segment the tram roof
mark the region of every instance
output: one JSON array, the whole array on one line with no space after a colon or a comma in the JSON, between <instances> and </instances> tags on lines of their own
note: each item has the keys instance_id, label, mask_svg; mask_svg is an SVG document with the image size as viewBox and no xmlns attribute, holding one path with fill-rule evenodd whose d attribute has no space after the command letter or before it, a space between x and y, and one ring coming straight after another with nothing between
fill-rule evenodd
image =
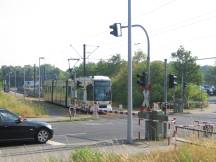
<instances>
[{"instance_id":1,"label":"tram roof","mask_svg":"<svg viewBox=\"0 0 216 162\"><path fill-rule=\"evenodd\" d=\"M93 76L92 78L95 80L112 80L107 76Z\"/></svg>"}]
</instances>

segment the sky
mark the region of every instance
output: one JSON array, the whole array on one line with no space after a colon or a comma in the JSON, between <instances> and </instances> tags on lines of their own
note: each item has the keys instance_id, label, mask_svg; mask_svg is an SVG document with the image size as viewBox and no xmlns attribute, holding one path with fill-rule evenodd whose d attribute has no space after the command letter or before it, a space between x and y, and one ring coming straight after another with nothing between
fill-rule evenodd
<instances>
[{"instance_id":1,"label":"sky","mask_svg":"<svg viewBox=\"0 0 216 162\"><path fill-rule=\"evenodd\" d=\"M50 64L63 70L68 69L68 58L83 58L83 44L86 44L87 62L96 62L101 59L108 59L115 54L120 54L123 59L127 60L127 29L122 29L122 37L115 37L111 35L109 26L114 23L120 23L126 27L128 21L127 0L31 0L0 0L0 66L5 65L19 66L39 64L39 57L43 57L46 59L40 60L40 64ZM150 54L151 60L161 60L168 59L168 62L172 60L170 56L172 52L176 52L181 44L187 50L192 52L192 56L196 56L199 58L216 57L216 0L131 0L132 4L132 24L138 24L143 26L147 31L150 38ZM147 46L146 37L143 31L138 28L132 28L132 48L133 52L140 50L147 53ZM216 59L198 61L197 63L203 65L214 65ZM76 61L70 61L72 67Z\"/></svg>"}]
</instances>

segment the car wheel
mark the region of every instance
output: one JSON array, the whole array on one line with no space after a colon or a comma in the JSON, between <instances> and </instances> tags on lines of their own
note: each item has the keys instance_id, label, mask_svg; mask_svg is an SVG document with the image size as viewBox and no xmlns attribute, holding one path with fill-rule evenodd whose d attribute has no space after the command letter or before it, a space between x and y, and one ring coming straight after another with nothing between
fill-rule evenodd
<instances>
[{"instance_id":1,"label":"car wheel","mask_svg":"<svg viewBox=\"0 0 216 162\"><path fill-rule=\"evenodd\" d=\"M36 141L39 143L46 143L48 141L50 134L48 130L43 128L44 129L40 129L37 134L36 137Z\"/></svg>"}]
</instances>

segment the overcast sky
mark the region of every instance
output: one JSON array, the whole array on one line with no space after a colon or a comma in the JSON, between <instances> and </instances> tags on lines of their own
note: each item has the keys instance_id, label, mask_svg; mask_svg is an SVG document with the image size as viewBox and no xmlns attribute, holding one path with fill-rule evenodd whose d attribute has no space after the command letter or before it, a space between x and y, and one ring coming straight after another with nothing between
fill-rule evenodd
<instances>
[{"instance_id":1,"label":"overcast sky","mask_svg":"<svg viewBox=\"0 0 216 162\"><path fill-rule=\"evenodd\" d=\"M17 65L38 64L39 57L45 57L45 60L41 60L41 64L46 63L51 64L64 70L68 68L67 58L78 58L83 56L83 44L86 44L87 56L90 55L88 61L96 61L101 58L106 59L117 53L121 54L121 57L127 60L127 29L123 29L123 35L120 39L109 34L110 30L108 26L118 21L123 25L127 25L127 0L0 0L0 65ZM139 24L144 26L149 34L151 45L151 60L163 60L167 58L169 62L171 53L177 51L180 45L184 46L186 50L190 50L193 56L201 58L212 57L216 57L216 0L132 0L132 24ZM146 37L142 30L135 28L132 30L133 46L133 51L140 50L146 52ZM198 63L213 65L216 60L200 61Z\"/></svg>"}]
</instances>

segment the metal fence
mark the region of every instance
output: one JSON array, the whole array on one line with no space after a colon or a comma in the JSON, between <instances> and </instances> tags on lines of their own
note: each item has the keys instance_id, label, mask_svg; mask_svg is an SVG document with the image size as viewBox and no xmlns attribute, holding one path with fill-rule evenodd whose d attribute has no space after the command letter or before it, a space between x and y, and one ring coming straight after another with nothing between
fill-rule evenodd
<instances>
[{"instance_id":1,"label":"metal fence","mask_svg":"<svg viewBox=\"0 0 216 162\"><path fill-rule=\"evenodd\" d=\"M193 123L189 125L176 125L174 131L173 136L177 138L180 138L188 140L200 139L209 138L215 138L216 140L216 124L215 122L197 121L193 121Z\"/></svg>"}]
</instances>

